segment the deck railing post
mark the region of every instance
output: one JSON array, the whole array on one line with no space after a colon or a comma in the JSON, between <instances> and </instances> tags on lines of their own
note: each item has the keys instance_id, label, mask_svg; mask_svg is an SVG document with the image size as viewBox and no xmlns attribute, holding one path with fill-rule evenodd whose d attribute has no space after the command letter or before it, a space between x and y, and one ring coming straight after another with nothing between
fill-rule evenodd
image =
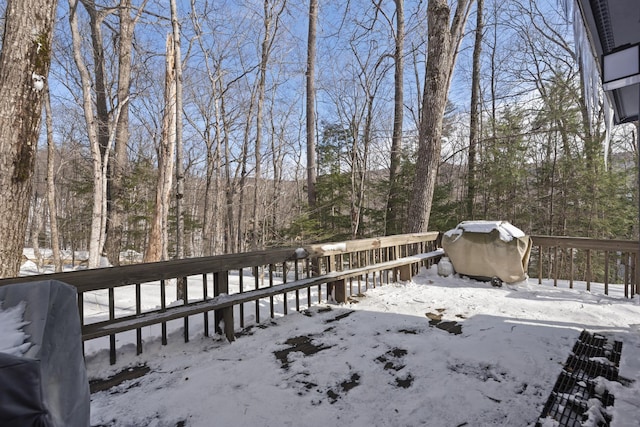
<instances>
[{"instance_id":1,"label":"deck railing post","mask_svg":"<svg viewBox=\"0 0 640 427\"><path fill-rule=\"evenodd\" d=\"M587 259L587 271L586 273L587 291L590 291L591 289L592 272L591 265L591 250L587 249L586 253Z\"/></svg>"},{"instance_id":2,"label":"deck railing post","mask_svg":"<svg viewBox=\"0 0 640 427\"><path fill-rule=\"evenodd\" d=\"M631 297L640 292L640 268L638 268L638 255L640 255L640 252L634 252L631 257L631 268L633 272L633 276L631 288L631 295L628 295Z\"/></svg>"},{"instance_id":3,"label":"deck railing post","mask_svg":"<svg viewBox=\"0 0 640 427\"><path fill-rule=\"evenodd\" d=\"M604 276L604 291L605 295L608 295L609 283L609 251L605 251L605 255Z\"/></svg>"},{"instance_id":4,"label":"deck railing post","mask_svg":"<svg viewBox=\"0 0 640 427\"><path fill-rule=\"evenodd\" d=\"M142 295L141 292L141 286L138 282L135 286L136 302L135 300L136 306L136 314L141 314L141 305L142 307L141 300ZM142 347L142 332L141 328L136 328L136 353L137 355L141 354L143 350Z\"/></svg>"},{"instance_id":5,"label":"deck railing post","mask_svg":"<svg viewBox=\"0 0 640 427\"><path fill-rule=\"evenodd\" d=\"M233 305L214 311L215 331L220 334L224 333L228 341L231 342L235 340L235 331ZM215 296L222 294L229 294L228 271L218 272L214 273L214 292ZM224 331L221 326L221 322L224 322Z\"/></svg>"},{"instance_id":6,"label":"deck railing post","mask_svg":"<svg viewBox=\"0 0 640 427\"><path fill-rule=\"evenodd\" d=\"M334 291L335 302L340 303L346 303L348 299L346 288L346 279L342 279L338 281L332 282L332 286Z\"/></svg>"},{"instance_id":7,"label":"deck railing post","mask_svg":"<svg viewBox=\"0 0 640 427\"><path fill-rule=\"evenodd\" d=\"M339 282L329 282L326 284L327 294L327 301L338 302L336 295L336 284ZM327 258L327 272L331 272L336 271L336 262L335 258L339 255L334 256L330 255Z\"/></svg>"},{"instance_id":8,"label":"deck railing post","mask_svg":"<svg viewBox=\"0 0 640 427\"><path fill-rule=\"evenodd\" d=\"M543 248L542 246L538 246L538 255L539 253L538 260L538 284L542 284L543 270L543 259L542 261L543 255Z\"/></svg>"},{"instance_id":9,"label":"deck railing post","mask_svg":"<svg viewBox=\"0 0 640 427\"><path fill-rule=\"evenodd\" d=\"M161 300L160 303L161 311L165 312L166 308L166 283L164 279L160 279L160 296ZM167 345L167 323L162 321L161 326L161 341L162 345Z\"/></svg>"},{"instance_id":10,"label":"deck railing post","mask_svg":"<svg viewBox=\"0 0 640 427\"><path fill-rule=\"evenodd\" d=\"M573 289L574 285L574 265L573 248L568 248L570 267L570 288Z\"/></svg>"},{"instance_id":11,"label":"deck railing post","mask_svg":"<svg viewBox=\"0 0 640 427\"><path fill-rule=\"evenodd\" d=\"M559 270L559 263L560 265L558 258L558 248L556 245L554 248L553 261L553 265L552 263L553 269L553 279L554 287L557 287Z\"/></svg>"},{"instance_id":12,"label":"deck railing post","mask_svg":"<svg viewBox=\"0 0 640 427\"><path fill-rule=\"evenodd\" d=\"M110 287L108 291L109 307L109 320L115 320L115 291L113 287ZM116 364L116 338L114 333L109 336L110 358L110 364Z\"/></svg>"},{"instance_id":13,"label":"deck railing post","mask_svg":"<svg viewBox=\"0 0 640 427\"><path fill-rule=\"evenodd\" d=\"M624 254L623 252L624 274L624 293L625 297L629 297L629 293L630 277L629 273L630 261L630 254L625 252Z\"/></svg>"},{"instance_id":14,"label":"deck railing post","mask_svg":"<svg viewBox=\"0 0 640 427\"><path fill-rule=\"evenodd\" d=\"M269 287L273 287L274 285L274 266L271 262L268 266L268 275ZM269 299L270 313L270 317L271 319L275 318L274 296L270 296Z\"/></svg>"},{"instance_id":15,"label":"deck railing post","mask_svg":"<svg viewBox=\"0 0 640 427\"><path fill-rule=\"evenodd\" d=\"M409 264L403 266L399 268L400 278L401 281L408 281L412 280L412 266L413 265Z\"/></svg>"},{"instance_id":16,"label":"deck railing post","mask_svg":"<svg viewBox=\"0 0 640 427\"><path fill-rule=\"evenodd\" d=\"M208 298L208 283L207 274L203 274L202 277L203 302L204 300L205 302ZM204 336L207 337L209 336L209 313L205 312L203 316L204 328Z\"/></svg>"},{"instance_id":17,"label":"deck railing post","mask_svg":"<svg viewBox=\"0 0 640 427\"><path fill-rule=\"evenodd\" d=\"M84 315L84 301L83 292L78 291L77 294L77 301L79 317L81 324L81 328L84 329L85 322ZM85 353L85 342L86 341L82 340L82 349L84 355Z\"/></svg>"},{"instance_id":18,"label":"deck railing post","mask_svg":"<svg viewBox=\"0 0 640 427\"><path fill-rule=\"evenodd\" d=\"M183 305L188 305L188 288L187 277L183 277L178 279L178 288L182 288L183 301ZM184 341L185 343L189 342L189 317L185 315L184 320L184 330L183 328L184 336Z\"/></svg>"}]
</instances>

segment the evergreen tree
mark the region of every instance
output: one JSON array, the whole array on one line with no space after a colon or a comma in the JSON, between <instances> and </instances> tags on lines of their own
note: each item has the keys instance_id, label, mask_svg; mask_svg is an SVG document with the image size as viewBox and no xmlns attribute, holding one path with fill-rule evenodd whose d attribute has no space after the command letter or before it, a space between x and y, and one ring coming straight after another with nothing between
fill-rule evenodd
<instances>
[{"instance_id":1,"label":"evergreen tree","mask_svg":"<svg viewBox=\"0 0 640 427\"><path fill-rule=\"evenodd\" d=\"M324 232L324 240L341 240L347 238L350 233L350 218L349 214L350 186L348 155L348 150L351 145L352 132L338 124L325 124L318 146L318 166L319 170L316 189L317 197L316 216L318 223Z\"/></svg>"},{"instance_id":2,"label":"evergreen tree","mask_svg":"<svg viewBox=\"0 0 640 427\"><path fill-rule=\"evenodd\" d=\"M526 145L523 133L524 129L524 113L516 107L506 107L494 127L497 134L486 142L481 165L483 180L479 185L483 194L483 210L485 219L508 220L514 223L522 222L523 213L528 210L528 198L526 192Z\"/></svg>"}]
</instances>

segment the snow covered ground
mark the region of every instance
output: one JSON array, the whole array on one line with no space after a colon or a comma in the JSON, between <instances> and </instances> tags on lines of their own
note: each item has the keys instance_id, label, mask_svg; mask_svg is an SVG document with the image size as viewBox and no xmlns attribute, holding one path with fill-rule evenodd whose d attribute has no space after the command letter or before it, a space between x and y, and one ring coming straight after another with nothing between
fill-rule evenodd
<instances>
[{"instance_id":1,"label":"snow covered ground","mask_svg":"<svg viewBox=\"0 0 640 427\"><path fill-rule=\"evenodd\" d=\"M620 376L630 380L606 385L615 396L611 426L640 426L640 298L626 299L614 287L610 296L601 295L593 284L591 292L548 284L538 285L536 280L499 288L461 277L439 277L434 266L408 282L369 289L363 297L344 305L316 305L305 311L264 321L230 344L220 337L207 338L197 334L199 315L191 322L194 334L185 345L176 321L168 346L161 346L152 329L145 330L144 354L137 356L125 333L119 335L118 364L109 366L108 351L100 349L102 341L88 342L87 368L90 379L106 378L129 367L145 365L150 371L145 375L92 395L91 420L93 426L318 426L337 425L360 426L533 426L578 336L583 329L623 342ZM449 332L434 326L438 321L449 322ZM105 307L96 299L95 308Z\"/></svg>"}]
</instances>

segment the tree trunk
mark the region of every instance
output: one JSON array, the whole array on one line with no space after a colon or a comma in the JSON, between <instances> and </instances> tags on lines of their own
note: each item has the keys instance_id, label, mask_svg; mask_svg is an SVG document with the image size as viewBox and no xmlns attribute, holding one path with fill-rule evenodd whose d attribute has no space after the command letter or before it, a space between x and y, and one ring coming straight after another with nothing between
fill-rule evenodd
<instances>
[{"instance_id":1,"label":"tree trunk","mask_svg":"<svg viewBox=\"0 0 640 427\"><path fill-rule=\"evenodd\" d=\"M80 0L88 14L90 18L91 38L93 52L93 65L95 76L95 116L97 128L97 135L99 142L102 157L105 158L109 154L106 153L109 136L109 112L107 102L107 93L105 77L105 60L103 42L103 38L101 26L106 14L102 12L98 12L94 0Z\"/></svg>"},{"instance_id":2,"label":"tree trunk","mask_svg":"<svg viewBox=\"0 0 640 427\"><path fill-rule=\"evenodd\" d=\"M177 11L176 0L170 0L171 12L171 17L173 32L175 77L176 85L175 108L176 112L175 123L176 147L176 216L177 220L176 235L176 259L184 258L185 231L184 228L184 168L183 160L182 121L182 67L180 41L180 29Z\"/></svg>"},{"instance_id":3,"label":"tree trunk","mask_svg":"<svg viewBox=\"0 0 640 427\"><path fill-rule=\"evenodd\" d=\"M351 122L352 124L349 129L351 142L350 157L351 168L350 173L350 182L351 186L350 193L349 209L350 217L350 231L351 239L356 239L357 233L358 233L360 212L359 214L360 206L358 202L360 197L360 192L359 185L360 181L359 177L363 173L364 166L361 161L358 144L359 140L359 125L356 125L356 120L354 116ZM368 138L365 134L363 138Z\"/></svg>"},{"instance_id":4,"label":"tree trunk","mask_svg":"<svg viewBox=\"0 0 640 427\"><path fill-rule=\"evenodd\" d=\"M99 266L106 238L107 220L106 215L109 209L107 186L108 163L110 155L109 138L109 113L107 103L107 92L105 84L105 61L101 27L105 14L98 12L94 1L86 0L80 0L88 14L90 18L91 38L93 53L93 65L95 76L93 83L95 95L95 114L92 110L93 121L91 123L87 121L88 126L95 128L96 140L90 144L97 144L97 147L92 147L94 161L94 200L92 222L92 234L90 240L88 268L95 268ZM87 70L87 81L83 81L83 93L87 84L92 84ZM81 42L76 46L80 53ZM85 99L84 108L88 107ZM77 31L77 38L81 37ZM91 92L87 96L92 97Z\"/></svg>"},{"instance_id":5,"label":"tree trunk","mask_svg":"<svg viewBox=\"0 0 640 427\"><path fill-rule=\"evenodd\" d=\"M409 232L427 232L440 157L443 118L456 56L468 14L471 0L459 0L450 28L450 10L447 0L430 0L427 7L428 21L428 51L420 121L416 172L409 212Z\"/></svg>"},{"instance_id":6,"label":"tree trunk","mask_svg":"<svg viewBox=\"0 0 640 427\"><path fill-rule=\"evenodd\" d=\"M359 237L361 223L362 221L363 211L366 199L367 189L366 185L369 181L367 178L369 159L369 150L372 139L372 133L374 114L374 100L375 96L372 94L368 94L366 104L365 124L362 137L363 141L363 147L362 158L359 163L358 172L358 181L356 191L356 208L352 220L352 238L355 239Z\"/></svg>"},{"instance_id":7,"label":"tree trunk","mask_svg":"<svg viewBox=\"0 0 640 427\"><path fill-rule=\"evenodd\" d=\"M224 156L225 190L226 212L225 237L226 246L225 247L225 253L233 253L237 252L237 245L234 216L234 199L236 192L235 176L232 176L230 164L232 160L230 142L228 128L228 123L225 106L225 98L223 97L220 104L220 114L223 122L224 136L223 140L225 153Z\"/></svg>"},{"instance_id":8,"label":"tree trunk","mask_svg":"<svg viewBox=\"0 0 640 427\"><path fill-rule=\"evenodd\" d=\"M241 170L239 184L239 195L237 217L237 233L236 237L237 241L236 246L236 250L240 252L244 250L245 245L244 230L245 232L244 217L245 195L246 186L247 168L249 144L250 120L247 120L247 123L245 127L243 143L241 151ZM249 108L249 111L247 115L248 119L251 117L253 109L254 97L255 96L252 92Z\"/></svg>"},{"instance_id":9,"label":"tree trunk","mask_svg":"<svg viewBox=\"0 0 640 427\"><path fill-rule=\"evenodd\" d=\"M283 180L283 171L285 152L285 148L282 141L286 138L283 134L285 130L281 129L278 134L272 115L271 118L271 145L273 173L272 186L273 195L269 198L270 202L269 207L271 211L270 215L271 219L270 227L268 231L269 239L272 242L279 238L278 231L280 228L280 201L283 200L283 188L282 184Z\"/></svg>"},{"instance_id":10,"label":"tree trunk","mask_svg":"<svg viewBox=\"0 0 640 427\"><path fill-rule=\"evenodd\" d=\"M403 77L404 73L404 0L395 0L396 8L396 28L394 62L394 119L391 150L390 155L389 188L386 210L385 235L400 234L403 230L402 226L398 222L399 211L401 208L399 185L398 178L399 180L402 151L402 138L404 114L404 81Z\"/></svg>"},{"instance_id":11,"label":"tree trunk","mask_svg":"<svg viewBox=\"0 0 640 427\"><path fill-rule=\"evenodd\" d=\"M210 256L213 254L212 241L212 236L215 240L213 221L215 217L215 213L212 215L210 210L212 205L217 208L217 201L212 204L211 199L217 199L217 186L214 185L214 175L217 176L216 160L217 154L213 152L213 141L208 123L205 123L206 128L204 132L204 140L206 147L206 164L203 214L202 231L203 229L202 242L202 249L204 256Z\"/></svg>"},{"instance_id":12,"label":"tree trunk","mask_svg":"<svg viewBox=\"0 0 640 427\"><path fill-rule=\"evenodd\" d=\"M491 127L491 138L490 142L491 146L495 145L497 137L497 130L496 126L497 120L497 107L496 103L497 99L497 82L498 62L497 55L498 39L497 35L498 29L498 6L494 1L493 8L493 23L492 42L490 58L490 83L491 117L490 121ZM489 205L489 200L488 187L484 184L483 195L483 217L488 217ZM482 158L482 148L485 147L485 152L487 151L486 144L480 147L480 158L482 163L485 163L485 159ZM486 176L482 176L482 181L486 181Z\"/></svg>"},{"instance_id":13,"label":"tree trunk","mask_svg":"<svg viewBox=\"0 0 640 427\"><path fill-rule=\"evenodd\" d=\"M175 62L173 35L168 34L166 44L166 54L165 89L164 98L165 108L163 116L162 133L158 154L158 176L155 200L155 208L150 226L148 246L144 256L144 262L154 262L168 259L168 217L173 179L174 155L176 140L176 128L175 124L176 114L176 91Z\"/></svg>"},{"instance_id":14,"label":"tree trunk","mask_svg":"<svg viewBox=\"0 0 640 427\"><path fill-rule=\"evenodd\" d=\"M52 33L57 1L45 0L7 0L2 48L0 56L0 171L0 237L0 277L17 276L20 268L27 223L29 205L32 189L32 178L35 162L35 156L39 134L44 96L43 86L49 71Z\"/></svg>"},{"instance_id":15,"label":"tree trunk","mask_svg":"<svg viewBox=\"0 0 640 427\"><path fill-rule=\"evenodd\" d=\"M467 184L466 207L466 215L467 219L474 219L474 207L476 188L476 149L480 135L481 114L480 107L480 72L481 67L480 60L482 48L483 32L484 28L483 19L484 0L478 0L477 5L476 28L472 65L472 85L470 115L470 128L468 158Z\"/></svg>"},{"instance_id":16,"label":"tree trunk","mask_svg":"<svg viewBox=\"0 0 640 427\"><path fill-rule=\"evenodd\" d=\"M119 265L119 255L122 248L122 241L124 230L124 221L125 215L123 182L127 163L127 147L129 140L129 110L127 100L131 83L132 51L132 43L135 21L131 16L131 0L120 0L120 28L118 52L118 84L117 95L118 103L122 104L119 119L116 125L116 140L113 159L111 163L108 193L108 201L109 205L107 222L108 226L106 236L106 253L112 265Z\"/></svg>"},{"instance_id":17,"label":"tree trunk","mask_svg":"<svg viewBox=\"0 0 640 427\"><path fill-rule=\"evenodd\" d=\"M215 198L212 215L213 219L212 227L213 229L213 238L212 251L211 255L218 255L223 253L223 216L222 207L224 202L221 181L221 172L222 164L221 160L222 138L221 131L222 129L218 120L216 120L216 134L215 138L216 142L214 165L215 174L214 179L214 190ZM219 112L218 101L216 98L215 106L217 118L219 118Z\"/></svg>"},{"instance_id":18,"label":"tree trunk","mask_svg":"<svg viewBox=\"0 0 640 427\"><path fill-rule=\"evenodd\" d=\"M261 164L262 134L265 97L267 68L274 40L276 36L278 29L279 18L287 1L283 1L281 7L276 11L276 0L264 0L264 29L264 33L261 48L261 58L259 68L259 75L257 85L256 125L255 148L254 156L255 158L255 167L254 172L255 182L253 196L253 205L251 235L251 241L252 249L257 249L262 246L261 237L259 230L259 223L263 223L264 212L260 212L260 199L259 195L264 191L261 187L262 176L261 169Z\"/></svg>"},{"instance_id":19,"label":"tree trunk","mask_svg":"<svg viewBox=\"0 0 640 427\"><path fill-rule=\"evenodd\" d=\"M38 272L42 272L43 263L43 259L39 243L39 235L42 230L44 210L44 202L36 190L33 196L31 217L30 234L30 240L36 261Z\"/></svg>"},{"instance_id":20,"label":"tree trunk","mask_svg":"<svg viewBox=\"0 0 640 427\"><path fill-rule=\"evenodd\" d=\"M244 130L243 141L240 158L241 158L239 186L237 219L236 248L237 251L242 252L245 247L245 223L244 219L245 211L245 203L246 185L248 173L247 165L248 165L249 150L252 114L253 114L256 95L255 90L251 91L247 114L247 118Z\"/></svg>"},{"instance_id":21,"label":"tree trunk","mask_svg":"<svg viewBox=\"0 0 640 427\"><path fill-rule=\"evenodd\" d=\"M53 138L53 133L52 112L50 100L50 95L47 89L45 101L47 144L47 198L49 213L49 225L51 236L51 247L55 272L62 272L62 264L60 250L59 232L57 218L56 190L55 185L55 144Z\"/></svg>"},{"instance_id":22,"label":"tree trunk","mask_svg":"<svg viewBox=\"0 0 640 427\"><path fill-rule=\"evenodd\" d=\"M92 174L94 186L89 246L89 253L88 268L94 268L99 265L100 255L104 242L106 201L106 169L108 162L108 149L102 146L100 142L97 120L93 110L92 85L89 72L83 57L81 48L82 38L79 31L77 13L78 0L69 0L69 19L72 36L74 60L80 74L82 89L83 108L92 159Z\"/></svg>"},{"instance_id":23,"label":"tree trunk","mask_svg":"<svg viewBox=\"0 0 640 427\"><path fill-rule=\"evenodd\" d=\"M318 14L318 7L317 0L309 0L309 16L308 33L307 56L306 85L306 126L307 192L307 198L310 212L313 214L315 212L317 200L316 187L317 176L316 163L316 154L315 129L316 125L315 116L315 72L316 50L316 41Z\"/></svg>"}]
</instances>

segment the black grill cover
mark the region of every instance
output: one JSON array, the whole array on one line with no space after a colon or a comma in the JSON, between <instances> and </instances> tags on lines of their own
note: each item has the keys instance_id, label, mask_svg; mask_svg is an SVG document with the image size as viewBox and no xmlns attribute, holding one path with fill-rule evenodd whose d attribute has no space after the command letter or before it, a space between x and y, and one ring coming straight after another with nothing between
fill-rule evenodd
<instances>
[{"instance_id":1,"label":"black grill cover","mask_svg":"<svg viewBox=\"0 0 640 427\"><path fill-rule=\"evenodd\" d=\"M21 329L29 336L28 341L33 345L21 356L15 356L0 352L0 425L8 427L87 427L90 423L90 394L82 348L81 329L78 313L76 288L58 281L50 280L0 286L0 298L3 310L18 305L22 300L26 303L23 320L30 323Z\"/></svg>"}]
</instances>

